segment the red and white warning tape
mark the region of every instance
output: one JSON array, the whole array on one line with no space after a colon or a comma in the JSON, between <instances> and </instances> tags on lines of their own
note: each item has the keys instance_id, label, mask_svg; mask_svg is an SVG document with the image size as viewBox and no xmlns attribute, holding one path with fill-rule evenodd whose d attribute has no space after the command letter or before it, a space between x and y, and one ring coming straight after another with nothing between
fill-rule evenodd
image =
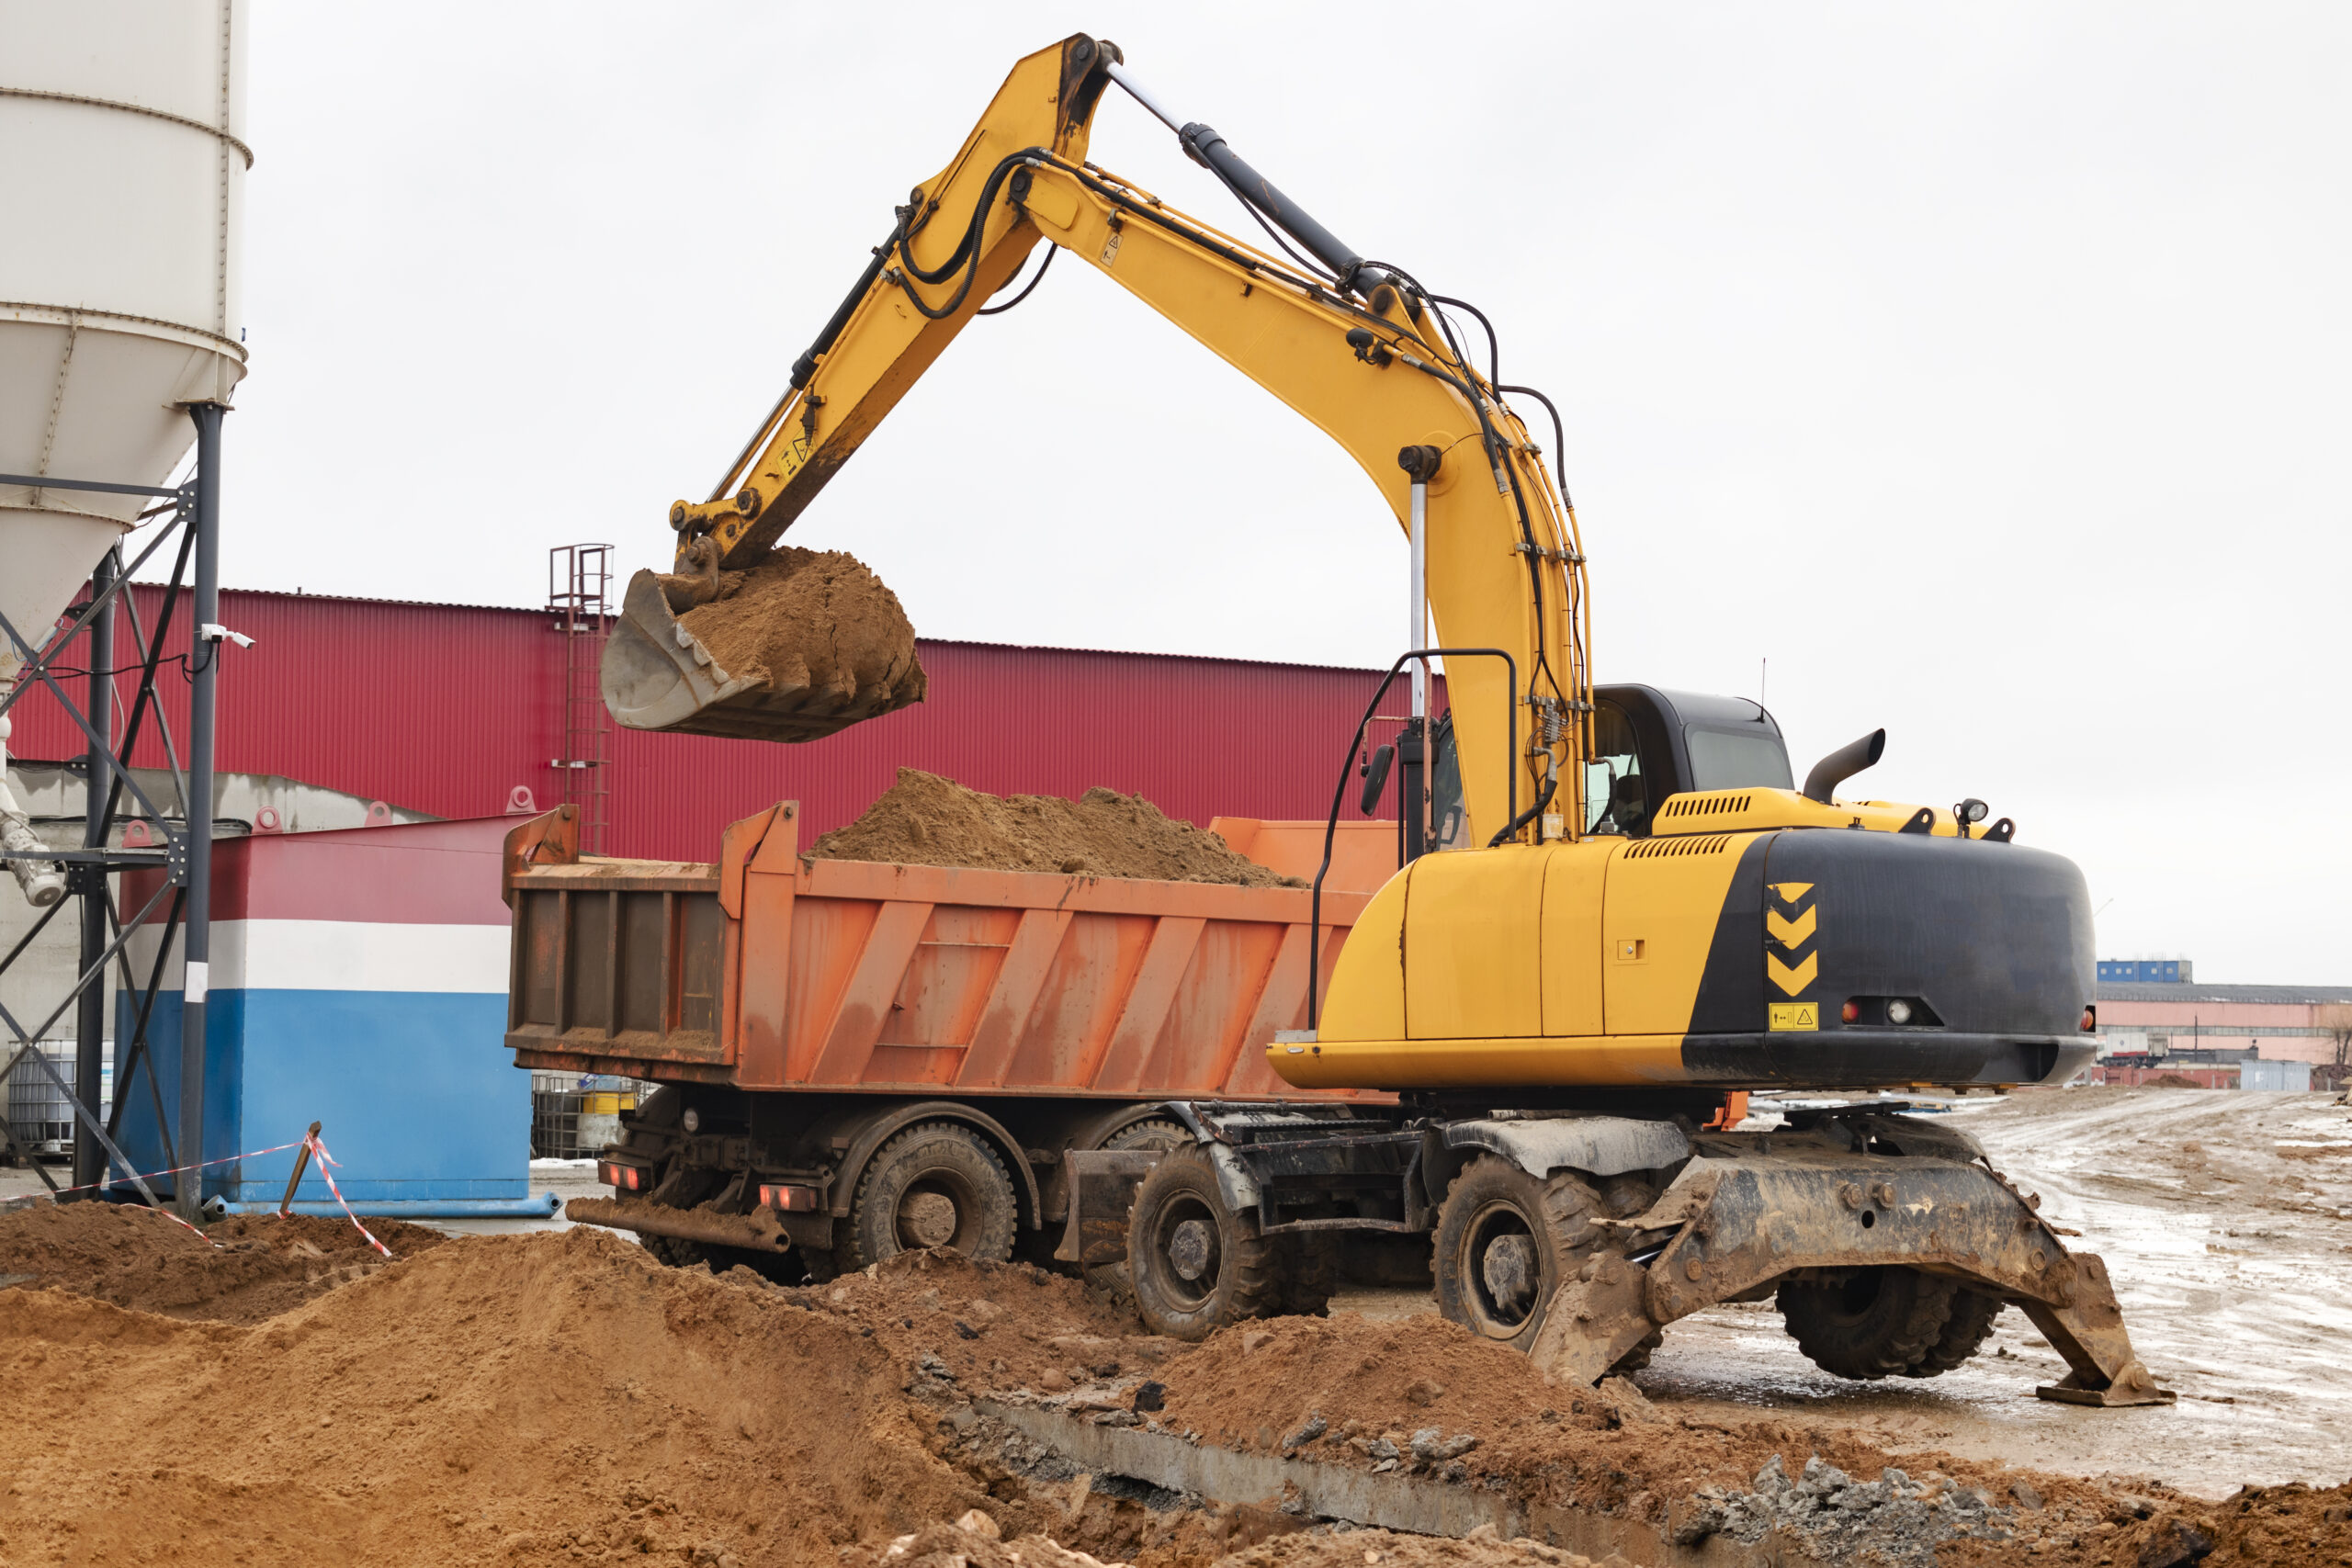
<instances>
[{"instance_id":1,"label":"red and white warning tape","mask_svg":"<svg viewBox=\"0 0 2352 1568\"><path fill-rule=\"evenodd\" d=\"M384 1245L369 1232L354 1213L341 1193L330 1168L339 1164L328 1153L322 1138L312 1134L304 1140L311 1147L320 1168L320 1173L347 1216L355 1226L374 1248L389 1261L393 1256Z\"/></svg>"},{"instance_id":2,"label":"red and white warning tape","mask_svg":"<svg viewBox=\"0 0 2352 1568\"><path fill-rule=\"evenodd\" d=\"M308 1146L318 1163L319 1171L345 1214L371 1246L388 1260L394 1256L360 1221L345 1199L329 1168L340 1165L328 1153L322 1138L308 1135L292 1143L139 1174L136 1179L144 1180ZM151 1211L189 1230L219 1249L220 1244L166 1208ZM122 1179L110 1177L99 1182L58 1189L53 1197L111 1186Z\"/></svg>"},{"instance_id":3,"label":"red and white warning tape","mask_svg":"<svg viewBox=\"0 0 2352 1568\"><path fill-rule=\"evenodd\" d=\"M140 1173L135 1177L109 1177L98 1182L58 1189L55 1195L96 1190L124 1181L142 1180L237 1161L301 1147L305 1139L254 1151L249 1151L192 1164Z\"/></svg>"}]
</instances>

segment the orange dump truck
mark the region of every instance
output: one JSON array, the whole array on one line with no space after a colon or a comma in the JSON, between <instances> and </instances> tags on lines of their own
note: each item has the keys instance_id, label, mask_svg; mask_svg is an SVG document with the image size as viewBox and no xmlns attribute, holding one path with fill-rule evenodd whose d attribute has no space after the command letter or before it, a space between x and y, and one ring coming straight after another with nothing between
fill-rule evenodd
<instances>
[{"instance_id":1,"label":"orange dump truck","mask_svg":"<svg viewBox=\"0 0 2352 1568\"><path fill-rule=\"evenodd\" d=\"M828 1277L912 1246L954 1245L974 1256L1103 1256L1063 1233L1071 1212L1069 1151L1134 1151L1143 1162L1182 1134L1158 1108L1168 1099L1376 1100L1352 1091L1305 1096L1279 1082L1263 1057L1275 1031L1305 1025L1311 895L1306 890L803 858L797 804L786 802L729 827L715 864L581 858L572 807L534 818L507 837L505 885L514 919L508 1043L520 1067L628 1076L661 1082L599 1162L615 1200L574 1200L571 1217L631 1229L670 1261L747 1262L784 1277ZM1321 982L1363 907L1396 864L1394 823L1342 824L1322 897ZM1310 876L1322 854L1324 825L1217 820L1231 847L1285 874Z\"/></svg>"}]
</instances>

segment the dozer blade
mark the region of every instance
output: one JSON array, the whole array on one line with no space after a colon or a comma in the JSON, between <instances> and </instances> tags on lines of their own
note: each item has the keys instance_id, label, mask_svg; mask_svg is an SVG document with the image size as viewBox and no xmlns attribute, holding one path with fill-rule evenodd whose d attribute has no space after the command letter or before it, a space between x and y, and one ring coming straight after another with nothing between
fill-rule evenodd
<instances>
[{"instance_id":1,"label":"dozer blade","mask_svg":"<svg viewBox=\"0 0 2352 1568\"><path fill-rule=\"evenodd\" d=\"M2073 1370L2062 1382L2036 1389L2045 1398L2091 1405L2173 1404L2134 1354L2104 1266L2097 1255L2067 1252L2053 1230L2016 1190L1983 1165L1954 1158L1910 1157L1791 1148L1790 1153L1692 1158L1647 1213L1616 1224L1625 1247L1596 1255L1556 1292L1531 1355L1546 1372L1563 1381L1591 1384L1657 1328L1725 1300L1760 1300L1781 1280L1803 1271L1901 1266L1956 1278L1973 1291L2017 1303ZM1799 1141L1774 1134L1773 1144L1785 1147Z\"/></svg>"},{"instance_id":2,"label":"dozer blade","mask_svg":"<svg viewBox=\"0 0 2352 1568\"><path fill-rule=\"evenodd\" d=\"M790 742L815 740L921 700L924 685L919 665L894 682L863 685L838 671L831 683L812 682L804 660L782 671L757 670L740 675L723 669L673 613L656 573L641 570L632 577L603 654L600 673L601 694L616 721L626 728Z\"/></svg>"}]
</instances>

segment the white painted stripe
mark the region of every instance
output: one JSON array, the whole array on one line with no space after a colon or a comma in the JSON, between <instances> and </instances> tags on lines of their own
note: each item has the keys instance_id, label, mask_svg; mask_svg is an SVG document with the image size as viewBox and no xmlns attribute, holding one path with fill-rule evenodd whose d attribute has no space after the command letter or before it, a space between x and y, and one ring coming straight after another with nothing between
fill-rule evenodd
<instances>
[{"instance_id":1,"label":"white painted stripe","mask_svg":"<svg viewBox=\"0 0 2352 1568\"><path fill-rule=\"evenodd\" d=\"M399 924L313 920L250 919L216 922L211 928L209 989L287 989L435 993L503 994L508 989L508 928L486 925ZM135 979L143 987L153 961L159 933L141 927L127 945ZM184 967L177 943L163 981L165 990L184 987Z\"/></svg>"}]
</instances>

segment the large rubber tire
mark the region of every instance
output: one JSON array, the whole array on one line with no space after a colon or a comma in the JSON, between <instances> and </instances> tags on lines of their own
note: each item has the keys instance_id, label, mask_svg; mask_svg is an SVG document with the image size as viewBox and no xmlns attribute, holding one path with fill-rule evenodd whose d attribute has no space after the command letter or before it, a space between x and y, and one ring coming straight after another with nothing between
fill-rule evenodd
<instances>
[{"instance_id":1,"label":"large rubber tire","mask_svg":"<svg viewBox=\"0 0 2352 1568\"><path fill-rule=\"evenodd\" d=\"M1777 1295L1786 1330L1816 1365L1838 1377L1865 1382L1909 1372L1935 1349L1951 1315L1958 1287L1954 1281L1898 1265L1857 1269L1838 1282L1789 1282L1781 1285Z\"/></svg>"},{"instance_id":2,"label":"large rubber tire","mask_svg":"<svg viewBox=\"0 0 2352 1568\"><path fill-rule=\"evenodd\" d=\"M1097 1145L1103 1151L1140 1150L1164 1152L1194 1142L1193 1134L1180 1123L1164 1117L1151 1117L1123 1127ZM1131 1299L1132 1292L1127 1265L1122 1260L1086 1268L1080 1271L1090 1286L1119 1303ZM1045 1260L1051 1267L1050 1255L1058 1243L1059 1234L1049 1227L1040 1234Z\"/></svg>"},{"instance_id":3,"label":"large rubber tire","mask_svg":"<svg viewBox=\"0 0 2352 1568\"><path fill-rule=\"evenodd\" d=\"M1450 1185L1438 1218L1433 1245L1435 1292L1442 1314L1483 1337L1523 1352L1532 1348L1555 1293L1601 1237L1592 1222L1609 1213L1599 1193L1587 1182L1567 1172L1539 1179L1510 1160L1481 1154L1466 1164Z\"/></svg>"},{"instance_id":4,"label":"large rubber tire","mask_svg":"<svg viewBox=\"0 0 2352 1568\"><path fill-rule=\"evenodd\" d=\"M702 1265L709 1260L711 1249L703 1243L645 1233L638 1233L638 1240L645 1251L663 1263L673 1267L689 1268Z\"/></svg>"},{"instance_id":5,"label":"large rubber tire","mask_svg":"<svg viewBox=\"0 0 2352 1568\"><path fill-rule=\"evenodd\" d=\"M1953 1297L1950 1315L1938 1338L1922 1359L1902 1374L1917 1378L1935 1377L1967 1361L1980 1349L2007 1303L1962 1287Z\"/></svg>"},{"instance_id":6,"label":"large rubber tire","mask_svg":"<svg viewBox=\"0 0 2352 1568\"><path fill-rule=\"evenodd\" d=\"M1149 1118L1125 1125L1102 1142L1101 1148L1107 1151L1137 1150L1168 1151L1195 1141L1193 1134L1179 1123L1167 1118Z\"/></svg>"},{"instance_id":7,"label":"large rubber tire","mask_svg":"<svg viewBox=\"0 0 2352 1568\"><path fill-rule=\"evenodd\" d=\"M1272 1313L1279 1304L1281 1280L1273 1247L1259 1235L1254 1219L1227 1210L1206 1152L1194 1145L1170 1150L1138 1186L1129 1215L1127 1268L1138 1312L1151 1332L1184 1340L1201 1340L1218 1328Z\"/></svg>"},{"instance_id":8,"label":"large rubber tire","mask_svg":"<svg viewBox=\"0 0 2352 1568\"><path fill-rule=\"evenodd\" d=\"M1278 1311L1284 1315L1325 1316L1340 1280L1340 1244L1337 1236L1309 1233L1283 1237L1276 1254Z\"/></svg>"},{"instance_id":9,"label":"large rubber tire","mask_svg":"<svg viewBox=\"0 0 2352 1568\"><path fill-rule=\"evenodd\" d=\"M1007 1167L979 1133L957 1122L921 1122L896 1134L878 1149L861 1174L831 1258L837 1272L846 1274L906 1250L949 1245L972 1259L1009 1260L1018 1234L1018 1199Z\"/></svg>"}]
</instances>

